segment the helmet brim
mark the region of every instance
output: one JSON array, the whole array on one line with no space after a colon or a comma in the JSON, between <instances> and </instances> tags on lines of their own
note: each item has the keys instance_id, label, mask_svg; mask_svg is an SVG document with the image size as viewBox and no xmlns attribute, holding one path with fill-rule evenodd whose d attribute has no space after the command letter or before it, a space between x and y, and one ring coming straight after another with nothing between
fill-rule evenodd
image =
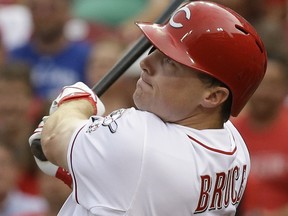
<instances>
[{"instance_id":1,"label":"helmet brim","mask_svg":"<svg viewBox=\"0 0 288 216\"><path fill-rule=\"evenodd\" d=\"M149 41L160 51L166 55L170 58L180 63L189 67L194 64L194 63L193 59L188 56L190 55L184 54L183 56L183 52L185 52L185 48L180 44L174 40L172 36L165 30L163 25L159 24L150 23L144 22L137 22L136 24L140 29ZM173 52L170 51L173 50Z\"/></svg>"}]
</instances>

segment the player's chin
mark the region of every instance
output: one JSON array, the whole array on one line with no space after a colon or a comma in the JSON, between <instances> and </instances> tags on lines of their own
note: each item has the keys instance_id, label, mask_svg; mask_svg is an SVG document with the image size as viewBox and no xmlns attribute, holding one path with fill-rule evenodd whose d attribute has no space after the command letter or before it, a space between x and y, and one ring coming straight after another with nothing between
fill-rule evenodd
<instances>
[{"instance_id":1,"label":"player's chin","mask_svg":"<svg viewBox=\"0 0 288 216\"><path fill-rule=\"evenodd\" d=\"M133 99L135 106L139 109L140 109L141 103L141 95L143 94L137 87L133 94Z\"/></svg>"},{"instance_id":2,"label":"player's chin","mask_svg":"<svg viewBox=\"0 0 288 216\"><path fill-rule=\"evenodd\" d=\"M136 89L133 95L133 100L135 105L137 109L141 110L145 110L146 112L147 108L147 97L145 97L145 93L140 88L136 88Z\"/></svg>"}]
</instances>

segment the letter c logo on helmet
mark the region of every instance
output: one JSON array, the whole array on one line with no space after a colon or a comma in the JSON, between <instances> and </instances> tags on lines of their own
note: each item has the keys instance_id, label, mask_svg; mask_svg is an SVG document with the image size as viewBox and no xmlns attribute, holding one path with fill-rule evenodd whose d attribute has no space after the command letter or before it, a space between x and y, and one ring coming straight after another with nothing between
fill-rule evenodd
<instances>
[{"instance_id":1,"label":"letter c logo on helmet","mask_svg":"<svg viewBox=\"0 0 288 216\"><path fill-rule=\"evenodd\" d=\"M175 28L179 28L183 27L183 24L178 22L175 22L174 19L175 15L180 12L182 11L185 12L185 16L187 20L189 20L191 16L191 13L189 9L190 8L184 7L180 9L175 12L170 19L169 22L170 25Z\"/></svg>"}]
</instances>

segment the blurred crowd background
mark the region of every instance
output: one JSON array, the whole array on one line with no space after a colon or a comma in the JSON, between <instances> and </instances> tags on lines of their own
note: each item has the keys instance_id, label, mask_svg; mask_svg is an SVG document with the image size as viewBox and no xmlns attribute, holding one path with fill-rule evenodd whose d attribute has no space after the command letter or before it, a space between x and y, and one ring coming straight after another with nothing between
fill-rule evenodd
<instances>
[{"instance_id":1,"label":"blurred crowd background","mask_svg":"<svg viewBox=\"0 0 288 216\"><path fill-rule=\"evenodd\" d=\"M140 32L135 25L134 21L155 21L172 0L0 0L0 216L55 216L70 192L69 188L59 180L41 173L35 163L28 142L29 137L40 121L43 115L47 115L51 101L56 97L63 86L73 84L78 81L82 81L92 88L136 41L140 36ZM210 0L230 7L250 21L261 36L267 49L269 58L267 73L263 82L240 115L232 120L246 141L250 152L252 167L247 188L237 214L241 216L288 216L288 120L287 103L288 73L287 69L288 55L288 0ZM132 94L140 72L136 62L100 97L107 109L106 115L117 108L133 107Z\"/></svg>"}]
</instances>

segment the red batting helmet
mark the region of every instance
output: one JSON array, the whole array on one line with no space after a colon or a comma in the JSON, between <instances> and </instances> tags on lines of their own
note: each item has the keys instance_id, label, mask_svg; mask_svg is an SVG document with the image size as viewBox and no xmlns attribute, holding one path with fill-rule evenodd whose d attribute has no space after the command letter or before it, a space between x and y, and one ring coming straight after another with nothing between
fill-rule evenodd
<instances>
[{"instance_id":1,"label":"red batting helmet","mask_svg":"<svg viewBox=\"0 0 288 216\"><path fill-rule=\"evenodd\" d=\"M219 80L228 86L232 94L232 99L231 116L237 116L243 108L258 86L263 78L266 70L267 62L267 55L263 43L255 30L245 19L235 12L230 9L215 3L204 1L196 1L185 4L173 13L169 21L162 25L158 24L146 23L141 22L137 24L154 46L172 59L189 67L210 75Z\"/></svg>"}]
</instances>

